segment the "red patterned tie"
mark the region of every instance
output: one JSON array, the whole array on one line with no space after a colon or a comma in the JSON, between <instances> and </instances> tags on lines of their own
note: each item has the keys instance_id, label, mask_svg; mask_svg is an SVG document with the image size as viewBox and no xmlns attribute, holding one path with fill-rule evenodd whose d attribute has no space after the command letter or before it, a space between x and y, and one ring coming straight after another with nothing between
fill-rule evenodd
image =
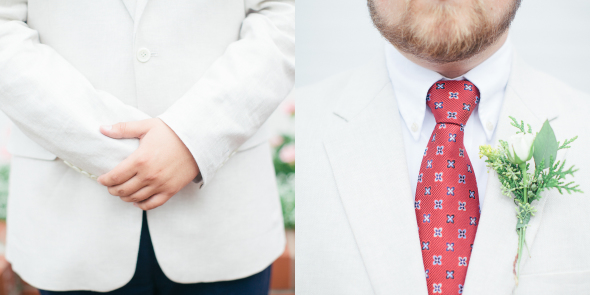
<instances>
[{"instance_id":1,"label":"red patterned tie","mask_svg":"<svg viewBox=\"0 0 590 295\"><path fill-rule=\"evenodd\" d=\"M463 143L464 127L475 107L479 102L479 91L470 81L437 81L429 90L426 101L435 117L437 123L424 153L416 190L415 207L429 294L462 294L463 287L480 215L478 192L475 174Z\"/></svg>"}]
</instances>

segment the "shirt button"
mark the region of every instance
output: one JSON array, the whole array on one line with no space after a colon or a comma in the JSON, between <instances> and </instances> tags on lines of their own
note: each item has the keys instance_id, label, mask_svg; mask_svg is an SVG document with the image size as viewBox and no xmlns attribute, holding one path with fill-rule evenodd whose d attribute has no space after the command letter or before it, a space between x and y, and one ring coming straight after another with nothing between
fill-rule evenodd
<instances>
[{"instance_id":1,"label":"shirt button","mask_svg":"<svg viewBox=\"0 0 590 295\"><path fill-rule=\"evenodd\" d=\"M148 61L151 57L151 52L146 48L142 48L137 51L137 58L139 61L144 63Z\"/></svg>"},{"instance_id":2,"label":"shirt button","mask_svg":"<svg viewBox=\"0 0 590 295\"><path fill-rule=\"evenodd\" d=\"M411 127L412 132L418 132L418 125L415 123L413 123Z\"/></svg>"},{"instance_id":3,"label":"shirt button","mask_svg":"<svg viewBox=\"0 0 590 295\"><path fill-rule=\"evenodd\" d=\"M488 121L486 125L486 127L489 131L493 131L494 127L494 125L490 122Z\"/></svg>"}]
</instances>

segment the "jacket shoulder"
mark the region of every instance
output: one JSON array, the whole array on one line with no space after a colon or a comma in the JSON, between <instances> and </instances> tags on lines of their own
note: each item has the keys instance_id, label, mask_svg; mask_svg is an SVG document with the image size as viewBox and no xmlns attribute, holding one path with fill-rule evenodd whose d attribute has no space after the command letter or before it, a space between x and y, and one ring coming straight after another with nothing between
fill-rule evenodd
<instances>
[{"instance_id":1,"label":"jacket shoulder","mask_svg":"<svg viewBox=\"0 0 590 295\"><path fill-rule=\"evenodd\" d=\"M336 74L325 79L317 83L295 89L295 94L297 106L298 121L306 123L310 120L314 121L315 123L323 117L326 117L337 103L338 98L340 97L346 85L348 85L355 73L355 68L347 71Z\"/></svg>"},{"instance_id":2,"label":"jacket shoulder","mask_svg":"<svg viewBox=\"0 0 590 295\"><path fill-rule=\"evenodd\" d=\"M314 124L322 123L326 119L334 116L350 118L357 110L361 109L365 106L390 82L388 74L386 69L384 57L376 57L359 66L332 76L318 83L296 89L296 94L298 113L298 121L301 121L302 127L307 126L314 128Z\"/></svg>"},{"instance_id":3,"label":"jacket shoulder","mask_svg":"<svg viewBox=\"0 0 590 295\"><path fill-rule=\"evenodd\" d=\"M584 92L569 85L565 82L551 75L530 66L520 59L516 57L513 75L508 87L513 89L519 96L527 100L527 105L531 107L539 116L550 119L556 116L562 118L571 119L580 118L577 114L581 115L590 113L590 94ZM568 114L575 115L570 117Z\"/></svg>"}]
</instances>

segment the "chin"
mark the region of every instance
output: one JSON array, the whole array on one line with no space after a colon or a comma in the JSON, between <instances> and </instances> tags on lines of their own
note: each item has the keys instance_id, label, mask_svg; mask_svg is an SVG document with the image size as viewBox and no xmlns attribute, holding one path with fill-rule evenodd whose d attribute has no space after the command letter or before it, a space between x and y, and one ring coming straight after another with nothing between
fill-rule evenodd
<instances>
[{"instance_id":1,"label":"chin","mask_svg":"<svg viewBox=\"0 0 590 295\"><path fill-rule=\"evenodd\" d=\"M405 52L434 63L448 63L464 60L472 57L494 43L507 29L518 7L519 1L505 7L504 12L497 15L492 15L493 9L485 7L482 0L427 0L405 1L369 0L369 6L374 23L384 37L390 41L397 48ZM393 8L394 3L403 4L395 15L386 9Z\"/></svg>"}]
</instances>

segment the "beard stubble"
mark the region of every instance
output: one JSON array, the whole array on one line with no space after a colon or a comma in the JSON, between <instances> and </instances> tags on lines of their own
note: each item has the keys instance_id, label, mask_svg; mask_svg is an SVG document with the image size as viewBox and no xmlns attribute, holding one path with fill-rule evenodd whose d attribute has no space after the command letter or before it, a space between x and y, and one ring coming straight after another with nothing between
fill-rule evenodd
<instances>
[{"instance_id":1,"label":"beard stubble","mask_svg":"<svg viewBox=\"0 0 590 295\"><path fill-rule=\"evenodd\" d=\"M502 12L498 20L494 20L486 11L482 0L476 0L468 7L460 7L447 3L440 3L428 4L426 8L418 9L415 1L407 0L400 22L393 24L387 14L393 12L379 11L375 4L375 0L368 0L368 5L373 22L382 35L398 49L433 63L444 64L468 59L495 43L509 27L522 0L515 0L512 5Z\"/></svg>"}]
</instances>

